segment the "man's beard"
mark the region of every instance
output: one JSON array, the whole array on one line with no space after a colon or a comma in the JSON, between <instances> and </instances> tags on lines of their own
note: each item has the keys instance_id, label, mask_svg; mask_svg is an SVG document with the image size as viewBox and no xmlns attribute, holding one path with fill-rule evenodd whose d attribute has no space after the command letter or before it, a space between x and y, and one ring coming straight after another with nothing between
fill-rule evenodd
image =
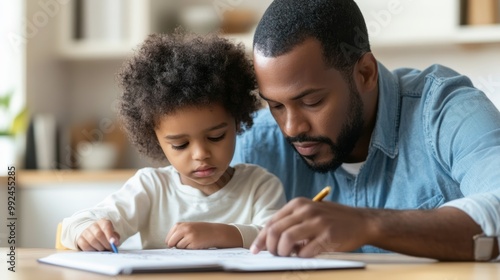
<instances>
[{"instance_id":1,"label":"man's beard","mask_svg":"<svg viewBox=\"0 0 500 280\"><path fill-rule=\"evenodd\" d=\"M353 84L350 83L350 102L349 115L347 120L343 125L335 143L329 138L320 136L314 137L313 136L299 135L295 137L286 137L287 140L298 153L296 149L293 145L294 142L317 142L327 144L330 148L333 157L330 161L323 163L315 163L316 155L308 156L301 156L301 157L310 169L316 172L325 173L336 170L343 163L353 150L357 142L361 136L364 123L363 116L363 105L359 93L356 89Z\"/></svg>"}]
</instances>

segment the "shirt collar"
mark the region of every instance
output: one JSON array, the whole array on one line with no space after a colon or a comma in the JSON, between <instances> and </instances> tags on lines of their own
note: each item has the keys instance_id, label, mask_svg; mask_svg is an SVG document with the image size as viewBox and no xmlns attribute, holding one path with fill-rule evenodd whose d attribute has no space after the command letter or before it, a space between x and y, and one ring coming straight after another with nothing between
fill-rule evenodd
<instances>
[{"instance_id":1,"label":"shirt collar","mask_svg":"<svg viewBox=\"0 0 500 280\"><path fill-rule=\"evenodd\" d=\"M398 152L398 135L400 119L400 113L401 99L399 93L399 82L395 76L384 66L378 61L378 74L379 72L378 83L379 90L378 99L378 104L376 124L372 135L371 146L379 149L385 153L389 157L394 158Z\"/></svg>"}]
</instances>

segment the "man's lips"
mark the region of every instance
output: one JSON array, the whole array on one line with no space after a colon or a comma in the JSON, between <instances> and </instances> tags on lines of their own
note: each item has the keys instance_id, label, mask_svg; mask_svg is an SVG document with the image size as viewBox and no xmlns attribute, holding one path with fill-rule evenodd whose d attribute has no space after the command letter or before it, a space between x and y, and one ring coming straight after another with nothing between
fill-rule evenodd
<instances>
[{"instance_id":1,"label":"man's lips","mask_svg":"<svg viewBox=\"0 0 500 280\"><path fill-rule=\"evenodd\" d=\"M297 151L303 156L310 156L316 154L318 151L321 143L319 142L295 142L293 144Z\"/></svg>"},{"instance_id":2,"label":"man's lips","mask_svg":"<svg viewBox=\"0 0 500 280\"><path fill-rule=\"evenodd\" d=\"M199 177L207 177L211 176L215 173L216 169L217 168L211 167L202 167L204 168L199 168L197 169L193 172L194 176Z\"/></svg>"}]
</instances>

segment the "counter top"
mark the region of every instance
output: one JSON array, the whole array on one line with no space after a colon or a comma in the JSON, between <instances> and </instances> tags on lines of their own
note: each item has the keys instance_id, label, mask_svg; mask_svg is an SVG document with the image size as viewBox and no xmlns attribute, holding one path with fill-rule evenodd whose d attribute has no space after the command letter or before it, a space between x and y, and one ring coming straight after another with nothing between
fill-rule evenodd
<instances>
[{"instance_id":1,"label":"counter top","mask_svg":"<svg viewBox=\"0 0 500 280\"><path fill-rule=\"evenodd\" d=\"M296 271L241 273L217 272L149 273L142 273L112 277L84 271L38 263L36 259L59 252L53 249L18 248L16 252L16 273L8 271L6 262L7 248L0 248L0 260L5 264L0 273L0 279L9 279L13 277L17 279L48 279L52 280L63 279L165 279L184 279L188 280L195 279L215 280L226 279L258 279L262 280L287 279L306 279L310 280L343 279L357 280L376 279L390 280L397 279L415 280L419 279L438 280L452 279L456 280L475 279L487 280L492 279L498 280L499 272L499 263L465 262L437 262L433 260L412 257L395 254L338 254L334 253L323 256L326 258L361 261L366 263L366 269L321 270L317 271Z\"/></svg>"},{"instance_id":2,"label":"counter top","mask_svg":"<svg viewBox=\"0 0 500 280\"><path fill-rule=\"evenodd\" d=\"M134 175L137 170L133 169L117 169L115 170L98 170L94 171L70 170L16 170L15 178L16 182L16 186L21 187L29 185L38 184L63 183L68 182L124 182ZM8 181L8 176L5 174L0 176L0 186L6 186Z\"/></svg>"}]
</instances>

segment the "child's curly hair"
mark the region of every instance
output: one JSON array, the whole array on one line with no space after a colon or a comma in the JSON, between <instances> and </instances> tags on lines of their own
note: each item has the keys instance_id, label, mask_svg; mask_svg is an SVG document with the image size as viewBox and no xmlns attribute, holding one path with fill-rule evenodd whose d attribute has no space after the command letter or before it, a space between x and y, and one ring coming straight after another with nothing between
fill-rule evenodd
<instances>
[{"instance_id":1,"label":"child's curly hair","mask_svg":"<svg viewBox=\"0 0 500 280\"><path fill-rule=\"evenodd\" d=\"M172 113L181 108L190 107L206 106L214 104L221 104L235 119L239 133L253 125L252 114L259 108L259 103L252 91L257 88L256 80L252 64L245 56L244 48L242 44L235 45L228 40L217 36L213 34L204 36L183 33L178 30L173 34L154 34L149 36L132 58L125 62L118 76L118 83L123 90L119 105L119 116L129 138L141 153L156 160L166 159L154 131L161 117Z\"/></svg>"}]
</instances>

